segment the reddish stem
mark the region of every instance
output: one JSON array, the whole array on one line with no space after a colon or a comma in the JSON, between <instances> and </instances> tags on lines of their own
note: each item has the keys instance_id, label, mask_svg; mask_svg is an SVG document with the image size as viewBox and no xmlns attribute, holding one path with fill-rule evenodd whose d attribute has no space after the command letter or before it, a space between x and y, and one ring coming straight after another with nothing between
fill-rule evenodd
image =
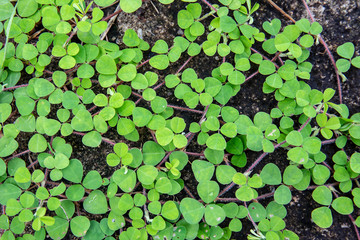
<instances>
[{"instance_id":1,"label":"reddish stem","mask_svg":"<svg viewBox=\"0 0 360 240\"><path fill-rule=\"evenodd\" d=\"M30 152L30 150L26 150L22 152L21 152L10 157L6 159L5 158L5 162L6 162L12 159L23 155Z\"/></svg>"},{"instance_id":2,"label":"reddish stem","mask_svg":"<svg viewBox=\"0 0 360 240\"><path fill-rule=\"evenodd\" d=\"M325 140L320 143L323 145L325 145L334 143L336 140L337 139L333 139L329 140Z\"/></svg>"},{"instance_id":3,"label":"reddish stem","mask_svg":"<svg viewBox=\"0 0 360 240\"><path fill-rule=\"evenodd\" d=\"M175 74L175 75L179 74L182 69L188 64L193 57L194 56L190 56L178 70Z\"/></svg>"},{"instance_id":4,"label":"reddish stem","mask_svg":"<svg viewBox=\"0 0 360 240\"><path fill-rule=\"evenodd\" d=\"M210 4L207 0L202 0L202 2L203 2L212 9L216 12L218 11L215 7Z\"/></svg>"},{"instance_id":5,"label":"reddish stem","mask_svg":"<svg viewBox=\"0 0 360 240\"><path fill-rule=\"evenodd\" d=\"M136 66L138 67L135 68L140 68L141 67L147 63L148 63L150 59L147 60Z\"/></svg>"},{"instance_id":6,"label":"reddish stem","mask_svg":"<svg viewBox=\"0 0 360 240\"><path fill-rule=\"evenodd\" d=\"M181 107L180 106L170 105L168 104L167 106L172 108L177 109L181 111L185 111L201 114L203 114L203 111L193 109Z\"/></svg>"},{"instance_id":7,"label":"reddish stem","mask_svg":"<svg viewBox=\"0 0 360 240\"><path fill-rule=\"evenodd\" d=\"M118 15L119 14L124 10L121 9L117 11L102 19L102 21L106 21L113 17L114 16Z\"/></svg>"},{"instance_id":8,"label":"reddish stem","mask_svg":"<svg viewBox=\"0 0 360 240\"><path fill-rule=\"evenodd\" d=\"M199 157L204 156L204 153L200 153L190 152L185 152L187 151L183 152L187 154L187 155L194 156L198 156Z\"/></svg>"},{"instance_id":9,"label":"reddish stem","mask_svg":"<svg viewBox=\"0 0 360 240\"><path fill-rule=\"evenodd\" d=\"M169 157L172 152L171 150L170 152L168 152L162 160L157 166L157 168L161 167L163 164Z\"/></svg>"},{"instance_id":10,"label":"reddish stem","mask_svg":"<svg viewBox=\"0 0 360 240\"><path fill-rule=\"evenodd\" d=\"M29 85L27 84L22 84L24 85L19 85L7 88L4 88L3 91L6 91L15 89L23 87L27 87Z\"/></svg>"},{"instance_id":11,"label":"reddish stem","mask_svg":"<svg viewBox=\"0 0 360 240\"><path fill-rule=\"evenodd\" d=\"M29 169L34 166L34 165L38 163L38 160L37 160L33 162L29 165L26 167Z\"/></svg>"},{"instance_id":12,"label":"reddish stem","mask_svg":"<svg viewBox=\"0 0 360 240\"><path fill-rule=\"evenodd\" d=\"M194 199L195 197L194 196L186 186L184 185L183 189L184 189L187 194L192 198Z\"/></svg>"}]
</instances>

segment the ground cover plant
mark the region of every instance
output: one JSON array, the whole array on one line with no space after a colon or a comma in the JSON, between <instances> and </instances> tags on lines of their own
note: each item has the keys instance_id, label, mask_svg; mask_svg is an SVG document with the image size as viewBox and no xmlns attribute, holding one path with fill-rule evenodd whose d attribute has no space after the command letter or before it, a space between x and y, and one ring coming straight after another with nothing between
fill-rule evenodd
<instances>
[{"instance_id":1,"label":"ground cover plant","mask_svg":"<svg viewBox=\"0 0 360 240\"><path fill-rule=\"evenodd\" d=\"M211 3L204 0L182 0L185 6L176 12L177 26L184 33L169 42L159 39L152 45L148 44L138 31L129 28L124 33L119 44L105 40L113 18L122 11L133 15L142 5L142 0L96 0L89 2L78 0L0 0L0 73L0 202L2 209L0 220L1 239L169 239L231 239L248 229L243 235L250 239L300 239L294 231L286 226L287 207L297 191L310 191L317 206L311 210L311 219L319 228L328 228L337 223L334 219L338 215L347 215L354 226L354 239L359 239L360 218L354 214L360 206L360 154L353 149L360 144L360 113L351 113L342 100L341 82L347 80L348 70L360 68L360 57L356 53L354 44L350 42L337 46L335 58L321 35L323 28L313 18L306 1L302 1L309 13L309 19L294 20L274 3L268 1L294 23L286 24L277 18L261 23L262 28L257 28L255 14L260 4L247 0L221 0ZM240 112L238 106L229 102L246 90L246 82L263 75L262 91L264 95L272 94L277 102L272 108L249 116ZM321 91L310 87L312 64L308 60L315 45L323 45L330 59L338 86ZM102 160L110 170L105 173L99 170L84 171L87 155L74 159L74 151L82 151L70 141L72 137L81 139L82 148L100 149L105 143L113 148ZM187 66L193 58L202 54L218 59L216 68L207 69L208 76L201 78L195 69ZM266 160L268 155L282 148L287 154L281 166ZM114 3L118 10L108 16L103 12ZM336 150L331 154L324 152L324 147L331 144ZM176 4L171 0L158 0L162 4ZM169 92L168 99L160 90ZM167 71L177 64L176 71ZM116 142L110 136L118 135Z\"/></svg>"}]
</instances>

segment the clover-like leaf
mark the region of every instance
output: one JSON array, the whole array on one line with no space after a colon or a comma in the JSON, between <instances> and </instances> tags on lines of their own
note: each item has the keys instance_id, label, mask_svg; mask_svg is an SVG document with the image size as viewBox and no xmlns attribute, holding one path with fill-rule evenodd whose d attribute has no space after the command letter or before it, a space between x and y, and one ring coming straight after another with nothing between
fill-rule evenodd
<instances>
[{"instance_id":1,"label":"clover-like leaf","mask_svg":"<svg viewBox=\"0 0 360 240\"><path fill-rule=\"evenodd\" d=\"M319 227L324 228L328 228L332 225L333 221L331 210L327 207L319 207L321 208L316 208L316 209L312 211L311 216L312 219Z\"/></svg>"},{"instance_id":2,"label":"clover-like leaf","mask_svg":"<svg viewBox=\"0 0 360 240\"><path fill-rule=\"evenodd\" d=\"M337 50L338 55L342 57L347 59L351 59L353 57L355 50L354 44L350 42L346 42L338 47Z\"/></svg>"},{"instance_id":3,"label":"clover-like leaf","mask_svg":"<svg viewBox=\"0 0 360 240\"><path fill-rule=\"evenodd\" d=\"M108 210L108 206L106 198L104 194L99 190L93 190L89 195L84 201L83 205L85 210L90 213L93 214L103 214L107 212Z\"/></svg>"},{"instance_id":4,"label":"clover-like leaf","mask_svg":"<svg viewBox=\"0 0 360 240\"><path fill-rule=\"evenodd\" d=\"M195 224L199 223L203 216L205 212L205 208L201 203L194 199L189 198L185 198L181 200L180 205L180 210L186 222L190 224Z\"/></svg>"}]
</instances>

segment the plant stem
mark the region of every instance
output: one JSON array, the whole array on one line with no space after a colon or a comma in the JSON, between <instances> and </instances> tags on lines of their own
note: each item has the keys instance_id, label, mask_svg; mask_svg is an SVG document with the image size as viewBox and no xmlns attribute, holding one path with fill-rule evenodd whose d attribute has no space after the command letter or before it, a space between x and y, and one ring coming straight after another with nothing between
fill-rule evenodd
<instances>
[{"instance_id":1,"label":"plant stem","mask_svg":"<svg viewBox=\"0 0 360 240\"><path fill-rule=\"evenodd\" d=\"M13 87L5 88L2 90L5 91L11 90L23 87L27 87L28 85L29 84L24 84L22 85L18 85Z\"/></svg>"},{"instance_id":2,"label":"plant stem","mask_svg":"<svg viewBox=\"0 0 360 240\"><path fill-rule=\"evenodd\" d=\"M193 109L181 107L173 105L169 105L169 103L167 106L172 108L177 109L181 111L186 111L195 113L199 114L203 114L203 111Z\"/></svg>"},{"instance_id":3,"label":"plant stem","mask_svg":"<svg viewBox=\"0 0 360 240\"><path fill-rule=\"evenodd\" d=\"M136 68L140 68L141 67L147 63L148 63L150 59L147 60L136 66Z\"/></svg>"},{"instance_id":4,"label":"plant stem","mask_svg":"<svg viewBox=\"0 0 360 240\"><path fill-rule=\"evenodd\" d=\"M195 199L195 197L194 196L186 186L187 185L184 185L184 189L185 191L191 198Z\"/></svg>"},{"instance_id":5,"label":"plant stem","mask_svg":"<svg viewBox=\"0 0 360 240\"><path fill-rule=\"evenodd\" d=\"M210 4L207 0L202 0L203 4L204 3L216 12L218 11L215 7Z\"/></svg>"},{"instance_id":6,"label":"plant stem","mask_svg":"<svg viewBox=\"0 0 360 240\"><path fill-rule=\"evenodd\" d=\"M37 160L33 162L29 165L26 167L29 169L34 166L34 165L38 163L38 160Z\"/></svg>"},{"instance_id":7,"label":"plant stem","mask_svg":"<svg viewBox=\"0 0 360 240\"><path fill-rule=\"evenodd\" d=\"M199 157L204 156L204 153L200 153L190 152L185 152L187 151L183 152L187 154L187 155L194 156L198 156Z\"/></svg>"},{"instance_id":8,"label":"plant stem","mask_svg":"<svg viewBox=\"0 0 360 240\"><path fill-rule=\"evenodd\" d=\"M248 173L254 169L262 160L264 158L270 153L267 152L265 152L261 154L255 161L245 172L245 174ZM284 142L279 143L274 146L274 150L281 146L282 145L286 143L286 140L282 141Z\"/></svg>"},{"instance_id":9,"label":"plant stem","mask_svg":"<svg viewBox=\"0 0 360 240\"><path fill-rule=\"evenodd\" d=\"M271 0L265 0L270 4L276 9L289 19L293 22L295 23L296 21L282 9L275 3Z\"/></svg>"},{"instance_id":10,"label":"plant stem","mask_svg":"<svg viewBox=\"0 0 360 240\"><path fill-rule=\"evenodd\" d=\"M26 150L22 152L21 152L10 157L6 159L5 158L5 162L6 162L12 159L23 155L30 152L30 150Z\"/></svg>"},{"instance_id":11,"label":"plant stem","mask_svg":"<svg viewBox=\"0 0 360 240\"><path fill-rule=\"evenodd\" d=\"M168 152L158 165L156 167L158 168L162 166L163 164L169 157L172 152L171 150L170 152Z\"/></svg>"},{"instance_id":12,"label":"plant stem","mask_svg":"<svg viewBox=\"0 0 360 240\"><path fill-rule=\"evenodd\" d=\"M336 140L337 139L333 139L329 140L325 140L321 142L321 145L325 145L334 143Z\"/></svg>"},{"instance_id":13,"label":"plant stem","mask_svg":"<svg viewBox=\"0 0 360 240\"><path fill-rule=\"evenodd\" d=\"M193 57L194 56L190 56L178 70L175 74L175 75L179 74L182 69L188 64Z\"/></svg>"}]
</instances>

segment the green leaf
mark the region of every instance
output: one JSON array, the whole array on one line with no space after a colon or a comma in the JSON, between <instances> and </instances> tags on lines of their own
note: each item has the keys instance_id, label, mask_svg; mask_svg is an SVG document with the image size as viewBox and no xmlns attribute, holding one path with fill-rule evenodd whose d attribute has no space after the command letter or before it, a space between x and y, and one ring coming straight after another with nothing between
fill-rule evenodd
<instances>
[{"instance_id":1,"label":"green leaf","mask_svg":"<svg viewBox=\"0 0 360 240\"><path fill-rule=\"evenodd\" d=\"M47 232L52 239L63 239L67 233L68 231L69 226L69 222L66 219L55 216L54 218L55 222L54 224L50 226L46 225L45 227Z\"/></svg>"},{"instance_id":2,"label":"green leaf","mask_svg":"<svg viewBox=\"0 0 360 240\"><path fill-rule=\"evenodd\" d=\"M338 197L333 201L331 205L334 210L343 215L348 215L352 213L354 209L353 206L353 202L350 198L346 197Z\"/></svg>"},{"instance_id":3,"label":"green leaf","mask_svg":"<svg viewBox=\"0 0 360 240\"><path fill-rule=\"evenodd\" d=\"M71 121L71 126L75 131L84 132L91 131L93 128L93 123L91 115L87 110L81 109L76 113L74 117Z\"/></svg>"},{"instance_id":4,"label":"green leaf","mask_svg":"<svg viewBox=\"0 0 360 240\"><path fill-rule=\"evenodd\" d=\"M270 22L266 21L262 24L263 29L268 33L271 35L275 36L279 33L281 26L281 21L278 19L274 19Z\"/></svg>"},{"instance_id":5,"label":"green leaf","mask_svg":"<svg viewBox=\"0 0 360 240\"><path fill-rule=\"evenodd\" d=\"M189 11L185 10L180 10L178 13L177 18L177 22L180 28L185 29L189 28L194 21L194 19L192 15Z\"/></svg>"},{"instance_id":6,"label":"green leaf","mask_svg":"<svg viewBox=\"0 0 360 240\"><path fill-rule=\"evenodd\" d=\"M291 43L289 39L284 33L279 33L281 34L276 35L275 40L275 46L278 51L283 52L285 51L290 47Z\"/></svg>"},{"instance_id":7,"label":"green leaf","mask_svg":"<svg viewBox=\"0 0 360 240\"><path fill-rule=\"evenodd\" d=\"M332 225L333 221L331 210L327 207L319 207L321 208L317 208L312 211L311 216L312 219L319 227L324 228L328 228Z\"/></svg>"},{"instance_id":8,"label":"green leaf","mask_svg":"<svg viewBox=\"0 0 360 240\"><path fill-rule=\"evenodd\" d=\"M218 182L225 185L231 183L232 181L233 176L236 174L236 170L233 167L225 165L219 165L216 169L216 178Z\"/></svg>"},{"instance_id":9,"label":"green leaf","mask_svg":"<svg viewBox=\"0 0 360 240\"><path fill-rule=\"evenodd\" d=\"M137 171L137 176L140 182L145 185L149 185L153 183L158 175L158 170L154 167L150 165L143 165L145 166L141 166Z\"/></svg>"},{"instance_id":10,"label":"green leaf","mask_svg":"<svg viewBox=\"0 0 360 240\"><path fill-rule=\"evenodd\" d=\"M360 68L360 56L358 56L354 58L351 60L351 63L354 67L359 68Z\"/></svg>"},{"instance_id":11,"label":"green leaf","mask_svg":"<svg viewBox=\"0 0 360 240\"><path fill-rule=\"evenodd\" d=\"M149 64L153 67L159 70L163 70L167 68L169 65L169 58L165 55L156 55L150 59Z\"/></svg>"},{"instance_id":12,"label":"green leaf","mask_svg":"<svg viewBox=\"0 0 360 240\"><path fill-rule=\"evenodd\" d=\"M337 50L338 55L344 58L351 59L353 57L355 50L354 44L350 42L346 42L338 47Z\"/></svg>"},{"instance_id":13,"label":"green leaf","mask_svg":"<svg viewBox=\"0 0 360 240\"><path fill-rule=\"evenodd\" d=\"M0 4L0 21L2 21L6 20L11 17L12 14L14 10L14 7L10 1L1 1Z\"/></svg>"},{"instance_id":14,"label":"green leaf","mask_svg":"<svg viewBox=\"0 0 360 240\"><path fill-rule=\"evenodd\" d=\"M347 72L350 69L351 65L350 61L345 59L338 59L336 62L336 66L339 71L345 73L343 72Z\"/></svg>"},{"instance_id":15,"label":"green leaf","mask_svg":"<svg viewBox=\"0 0 360 240\"><path fill-rule=\"evenodd\" d=\"M22 49L22 57L26 60L30 60L38 56L38 51L36 47L31 44L25 44Z\"/></svg>"},{"instance_id":16,"label":"green leaf","mask_svg":"<svg viewBox=\"0 0 360 240\"><path fill-rule=\"evenodd\" d=\"M136 184L136 175L134 171L124 167L120 169L115 171L112 177L115 183L119 186L122 191L127 192L131 192L134 188Z\"/></svg>"},{"instance_id":17,"label":"green leaf","mask_svg":"<svg viewBox=\"0 0 360 240\"><path fill-rule=\"evenodd\" d=\"M155 188L159 193L170 193L172 189L172 185L170 180L166 177L161 177L156 181Z\"/></svg>"},{"instance_id":18,"label":"green leaf","mask_svg":"<svg viewBox=\"0 0 360 240\"><path fill-rule=\"evenodd\" d=\"M185 198L181 200L180 205L180 210L186 222L190 224L195 224L199 223L203 216L205 212L205 208L201 203L194 199L190 198Z\"/></svg>"},{"instance_id":19,"label":"green leaf","mask_svg":"<svg viewBox=\"0 0 360 240\"><path fill-rule=\"evenodd\" d=\"M176 220L179 216L179 212L178 208L175 203L176 202L171 201L167 201L162 207L161 214L163 217L169 220Z\"/></svg>"},{"instance_id":20,"label":"green leaf","mask_svg":"<svg viewBox=\"0 0 360 240\"><path fill-rule=\"evenodd\" d=\"M79 160L75 159L71 159L69 162L69 165L64 169L62 169L64 179L65 179L74 183L80 183L82 179L83 175L83 166L81 162Z\"/></svg>"},{"instance_id":21,"label":"green leaf","mask_svg":"<svg viewBox=\"0 0 360 240\"><path fill-rule=\"evenodd\" d=\"M98 189L102 184L102 178L98 171L93 170L89 172L88 172L84 179L83 180L83 186L88 189Z\"/></svg>"},{"instance_id":22,"label":"green leaf","mask_svg":"<svg viewBox=\"0 0 360 240\"><path fill-rule=\"evenodd\" d=\"M0 123L4 123L8 118L10 115L12 111L12 108L10 104L6 103L0 103Z\"/></svg>"},{"instance_id":23,"label":"green leaf","mask_svg":"<svg viewBox=\"0 0 360 240\"><path fill-rule=\"evenodd\" d=\"M72 233L77 237L81 237L85 236L87 232L90 227L90 222L88 218L84 216L77 216L70 220L70 228Z\"/></svg>"},{"instance_id":24,"label":"green leaf","mask_svg":"<svg viewBox=\"0 0 360 240\"><path fill-rule=\"evenodd\" d=\"M254 126L250 126L247 130L246 141L247 139L247 146L250 150L257 151L261 151L263 147L262 146L263 135L262 131L258 128Z\"/></svg>"},{"instance_id":25,"label":"green leaf","mask_svg":"<svg viewBox=\"0 0 360 240\"><path fill-rule=\"evenodd\" d=\"M62 57L59 62L59 67L66 70L66 69L70 69L74 67L76 63L76 59L74 57L67 55L63 57Z\"/></svg>"},{"instance_id":26,"label":"green leaf","mask_svg":"<svg viewBox=\"0 0 360 240\"><path fill-rule=\"evenodd\" d=\"M233 31L237 26L237 25L234 19L228 16L224 16L220 17L220 27L223 32L229 33Z\"/></svg>"},{"instance_id":27,"label":"green leaf","mask_svg":"<svg viewBox=\"0 0 360 240\"><path fill-rule=\"evenodd\" d=\"M123 11L127 13L131 13L134 12L139 9L142 5L142 1L140 0L120 0L120 6Z\"/></svg>"},{"instance_id":28,"label":"green leaf","mask_svg":"<svg viewBox=\"0 0 360 240\"><path fill-rule=\"evenodd\" d=\"M303 138L300 132L296 131L291 131L286 137L286 142L290 145L297 146L301 146L303 142Z\"/></svg>"},{"instance_id":29,"label":"green leaf","mask_svg":"<svg viewBox=\"0 0 360 240\"><path fill-rule=\"evenodd\" d=\"M319 138L315 137L307 137L309 138L305 138L303 142L303 147L308 153L312 154L316 154L320 152L321 146L321 140Z\"/></svg>"},{"instance_id":30,"label":"green leaf","mask_svg":"<svg viewBox=\"0 0 360 240\"><path fill-rule=\"evenodd\" d=\"M174 136L174 133L169 129L165 127L166 128L162 128L156 131L156 138L159 144L163 146L165 146L169 144L172 140Z\"/></svg>"},{"instance_id":31,"label":"green leaf","mask_svg":"<svg viewBox=\"0 0 360 240\"><path fill-rule=\"evenodd\" d=\"M139 45L140 43L140 39L137 34L133 29L127 29L124 34L123 40L122 38L124 44L129 47L135 47ZM123 1L125 0L121 0Z\"/></svg>"},{"instance_id":32,"label":"green leaf","mask_svg":"<svg viewBox=\"0 0 360 240\"><path fill-rule=\"evenodd\" d=\"M358 125L353 125L349 128L349 132L350 136L356 139L360 139L360 126Z\"/></svg>"},{"instance_id":33,"label":"green leaf","mask_svg":"<svg viewBox=\"0 0 360 240\"><path fill-rule=\"evenodd\" d=\"M332 194L329 188L325 186L319 186L313 191L312 195L313 199L318 203L322 205L328 206L331 204L332 200Z\"/></svg>"},{"instance_id":34,"label":"green leaf","mask_svg":"<svg viewBox=\"0 0 360 240\"><path fill-rule=\"evenodd\" d=\"M21 167L17 169L15 173L14 178L17 183L26 183L30 181L31 179L31 175L29 171L26 167Z\"/></svg>"},{"instance_id":35,"label":"green leaf","mask_svg":"<svg viewBox=\"0 0 360 240\"><path fill-rule=\"evenodd\" d=\"M10 216L14 216L18 214L22 209L22 207L20 203L15 199L9 199L6 204L6 215Z\"/></svg>"},{"instance_id":36,"label":"green leaf","mask_svg":"<svg viewBox=\"0 0 360 240\"><path fill-rule=\"evenodd\" d=\"M108 55L102 55L97 61L95 66L97 71L101 74L103 74L112 75L117 73L117 68L114 59Z\"/></svg>"},{"instance_id":37,"label":"green leaf","mask_svg":"<svg viewBox=\"0 0 360 240\"><path fill-rule=\"evenodd\" d=\"M145 164L149 165L153 165L153 166L157 164L162 160L165 155L165 152L162 147L158 144L152 141L147 141L143 146L143 160Z\"/></svg>"},{"instance_id":38,"label":"green leaf","mask_svg":"<svg viewBox=\"0 0 360 240\"><path fill-rule=\"evenodd\" d=\"M360 173L360 153L356 152L354 153L353 153L350 159L350 166L351 170L355 172L356 173Z\"/></svg>"},{"instance_id":39,"label":"green leaf","mask_svg":"<svg viewBox=\"0 0 360 240\"><path fill-rule=\"evenodd\" d=\"M236 198L237 198L242 201L251 201L254 197L254 193L252 189L252 188L247 185L243 185L235 192Z\"/></svg>"},{"instance_id":40,"label":"green leaf","mask_svg":"<svg viewBox=\"0 0 360 240\"><path fill-rule=\"evenodd\" d=\"M129 119L125 118L120 118L118 121L117 126L117 130L118 134L123 135L127 135L134 131L135 130L135 126L134 122Z\"/></svg>"},{"instance_id":41,"label":"green leaf","mask_svg":"<svg viewBox=\"0 0 360 240\"><path fill-rule=\"evenodd\" d=\"M29 141L28 146L30 151L36 153L45 151L47 148L47 142L45 138L42 135L38 134L34 134Z\"/></svg>"},{"instance_id":42,"label":"green leaf","mask_svg":"<svg viewBox=\"0 0 360 240\"><path fill-rule=\"evenodd\" d=\"M264 60L260 63L259 68L259 72L263 75L269 75L275 72L275 65L270 61L268 60Z\"/></svg>"},{"instance_id":43,"label":"green leaf","mask_svg":"<svg viewBox=\"0 0 360 240\"><path fill-rule=\"evenodd\" d=\"M309 156L308 154L303 148L299 147L295 147L291 149L290 149L287 154L288 158L294 162L300 164L306 164L309 158Z\"/></svg>"},{"instance_id":44,"label":"green leaf","mask_svg":"<svg viewBox=\"0 0 360 240\"><path fill-rule=\"evenodd\" d=\"M274 194L274 199L277 203L282 204L284 205L289 203L291 200L291 193L290 189L286 186L284 185L280 185L276 190Z\"/></svg>"},{"instance_id":45,"label":"green leaf","mask_svg":"<svg viewBox=\"0 0 360 240\"><path fill-rule=\"evenodd\" d=\"M151 50L151 51L156 53L161 54L167 53L169 48L167 43L164 40L160 39L162 40L157 40Z\"/></svg>"},{"instance_id":46,"label":"green leaf","mask_svg":"<svg viewBox=\"0 0 360 240\"><path fill-rule=\"evenodd\" d=\"M66 192L65 193L67 198L72 201L79 201L84 197L85 191L84 187L79 184L74 184L67 188Z\"/></svg>"},{"instance_id":47,"label":"green leaf","mask_svg":"<svg viewBox=\"0 0 360 240\"><path fill-rule=\"evenodd\" d=\"M2 194L0 196L0 204L5 205L8 201L10 199L16 199L20 196L21 192L22 192L20 188L12 184L6 183L4 183L0 185L0 190Z\"/></svg>"},{"instance_id":48,"label":"green leaf","mask_svg":"<svg viewBox=\"0 0 360 240\"><path fill-rule=\"evenodd\" d=\"M206 206L205 211L205 221L211 226L216 226L223 222L225 220L226 214L225 216L225 211L219 206L214 204L210 204Z\"/></svg>"},{"instance_id":49,"label":"green leaf","mask_svg":"<svg viewBox=\"0 0 360 240\"><path fill-rule=\"evenodd\" d=\"M213 181L203 181L199 183L197 187L197 191L201 199L206 203L210 203L214 201L218 195L219 193L220 188L217 182Z\"/></svg>"},{"instance_id":50,"label":"green leaf","mask_svg":"<svg viewBox=\"0 0 360 240\"><path fill-rule=\"evenodd\" d=\"M298 183L302 180L303 176L303 174L302 172L297 166L293 165L289 165L285 170L283 176L283 182L287 185L293 185Z\"/></svg>"},{"instance_id":51,"label":"green leaf","mask_svg":"<svg viewBox=\"0 0 360 240\"><path fill-rule=\"evenodd\" d=\"M279 169L276 165L272 163L268 163L262 170L260 174L260 176L265 184L272 185L277 185L281 184L282 179L281 177L281 173Z\"/></svg>"},{"instance_id":52,"label":"green leaf","mask_svg":"<svg viewBox=\"0 0 360 240\"><path fill-rule=\"evenodd\" d=\"M19 146L17 141L12 138L12 137L5 136L1 138L0 139L0 157L5 157L11 155L18 147Z\"/></svg>"},{"instance_id":53,"label":"green leaf","mask_svg":"<svg viewBox=\"0 0 360 240\"><path fill-rule=\"evenodd\" d=\"M208 161L196 160L194 162L193 160L191 167L194 174L195 178L198 182L207 181L209 181L212 177L214 173L215 169L214 165Z\"/></svg>"},{"instance_id":54,"label":"green leaf","mask_svg":"<svg viewBox=\"0 0 360 240\"><path fill-rule=\"evenodd\" d=\"M224 150L226 147L226 142L224 138L221 134L217 133L216 133L212 135L206 140L206 144L210 149L217 150Z\"/></svg>"},{"instance_id":55,"label":"green leaf","mask_svg":"<svg viewBox=\"0 0 360 240\"><path fill-rule=\"evenodd\" d=\"M95 131L91 131L84 135L82 139L82 143L86 146L91 147L97 147L101 144L102 138L99 132Z\"/></svg>"},{"instance_id":56,"label":"green leaf","mask_svg":"<svg viewBox=\"0 0 360 240\"><path fill-rule=\"evenodd\" d=\"M84 201L83 206L85 210L89 213L94 214L105 214L108 210L108 206L106 198L104 194L99 190L93 190L89 195Z\"/></svg>"}]
</instances>

